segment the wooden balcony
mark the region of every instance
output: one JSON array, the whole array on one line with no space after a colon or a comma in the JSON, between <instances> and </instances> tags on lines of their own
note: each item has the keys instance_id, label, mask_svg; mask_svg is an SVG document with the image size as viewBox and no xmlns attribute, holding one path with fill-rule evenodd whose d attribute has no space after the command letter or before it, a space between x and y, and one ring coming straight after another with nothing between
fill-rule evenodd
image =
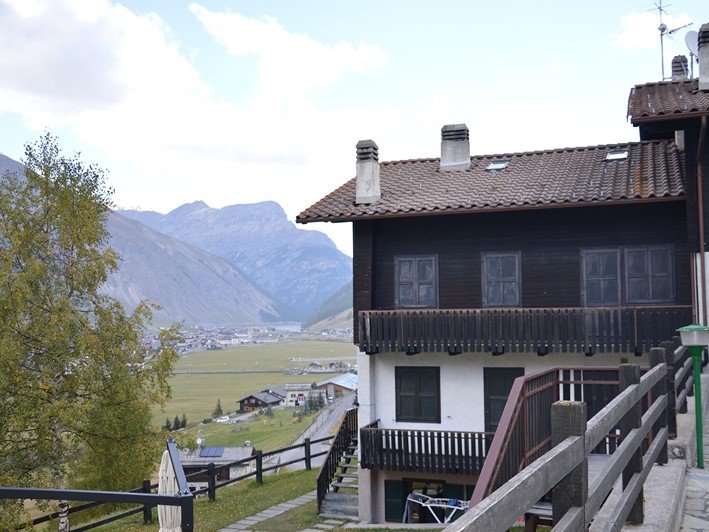
<instances>
[{"instance_id":1,"label":"wooden balcony","mask_svg":"<svg viewBox=\"0 0 709 532\"><path fill-rule=\"evenodd\" d=\"M507 308L396 310L372 310L359 312L359 348L369 354L384 352L447 352L451 354L492 351L495 355L510 352L535 352L541 354L552 352L584 352L589 354L606 352L639 353L646 352L673 335L677 328L692 322L692 306L667 306L583 308Z\"/></svg>"},{"instance_id":2,"label":"wooden balcony","mask_svg":"<svg viewBox=\"0 0 709 532\"><path fill-rule=\"evenodd\" d=\"M494 433L462 432L426 430L380 429L375 423L360 429L361 467L367 469L394 471L410 471L467 475L478 475L482 468Z\"/></svg>"}]
</instances>

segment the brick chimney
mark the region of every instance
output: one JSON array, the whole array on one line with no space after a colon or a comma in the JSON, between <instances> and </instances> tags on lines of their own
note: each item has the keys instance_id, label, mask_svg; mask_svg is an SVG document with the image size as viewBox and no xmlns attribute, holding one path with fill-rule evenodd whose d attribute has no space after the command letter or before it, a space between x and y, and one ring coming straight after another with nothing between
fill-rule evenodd
<instances>
[{"instance_id":1,"label":"brick chimney","mask_svg":"<svg viewBox=\"0 0 709 532\"><path fill-rule=\"evenodd\" d=\"M672 65L672 81L680 81L688 78L688 61L686 56L682 55L678 55L673 57L671 65Z\"/></svg>"},{"instance_id":2,"label":"brick chimney","mask_svg":"<svg viewBox=\"0 0 709 532\"><path fill-rule=\"evenodd\" d=\"M468 169L471 165L470 156L469 130L465 124L452 124L443 126L441 130L441 148L440 171L461 170Z\"/></svg>"},{"instance_id":3,"label":"brick chimney","mask_svg":"<svg viewBox=\"0 0 709 532\"><path fill-rule=\"evenodd\" d=\"M699 66L699 90L705 91L709 91L709 23L705 23L701 27L698 33L698 44Z\"/></svg>"},{"instance_id":4,"label":"brick chimney","mask_svg":"<svg viewBox=\"0 0 709 532\"><path fill-rule=\"evenodd\" d=\"M370 204L375 202L380 199L381 195L380 188L380 167L378 159L378 145L372 140L360 140L356 146L356 196L355 203L360 204Z\"/></svg>"}]
</instances>

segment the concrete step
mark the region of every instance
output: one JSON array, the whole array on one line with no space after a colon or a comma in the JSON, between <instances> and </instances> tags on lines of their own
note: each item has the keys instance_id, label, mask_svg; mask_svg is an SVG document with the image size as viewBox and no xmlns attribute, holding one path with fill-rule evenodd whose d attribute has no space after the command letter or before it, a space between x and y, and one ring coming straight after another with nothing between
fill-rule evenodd
<instances>
[{"instance_id":1,"label":"concrete step","mask_svg":"<svg viewBox=\"0 0 709 532\"><path fill-rule=\"evenodd\" d=\"M326 495L321 508L320 517L331 517L335 518L346 517L353 519L358 519L358 495L354 493L329 492Z\"/></svg>"},{"instance_id":2,"label":"concrete step","mask_svg":"<svg viewBox=\"0 0 709 532\"><path fill-rule=\"evenodd\" d=\"M341 463L337 465L339 466L337 467L344 469L355 469L359 468L358 463Z\"/></svg>"},{"instance_id":3,"label":"concrete step","mask_svg":"<svg viewBox=\"0 0 709 532\"><path fill-rule=\"evenodd\" d=\"M339 489L346 488L354 489L358 489L358 484L355 482L334 482L329 485L332 487L334 487Z\"/></svg>"},{"instance_id":4,"label":"concrete step","mask_svg":"<svg viewBox=\"0 0 709 532\"><path fill-rule=\"evenodd\" d=\"M336 475L335 476L339 478L358 478L358 474L356 473L336 473Z\"/></svg>"}]
</instances>

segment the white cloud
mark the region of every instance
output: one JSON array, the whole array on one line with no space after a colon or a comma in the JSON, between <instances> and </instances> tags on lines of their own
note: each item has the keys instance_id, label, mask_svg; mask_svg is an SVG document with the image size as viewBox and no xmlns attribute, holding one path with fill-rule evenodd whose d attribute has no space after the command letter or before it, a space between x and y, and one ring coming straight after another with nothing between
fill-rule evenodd
<instances>
[{"instance_id":1,"label":"white cloud","mask_svg":"<svg viewBox=\"0 0 709 532\"><path fill-rule=\"evenodd\" d=\"M209 33L233 55L258 57L260 84L258 91L258 99L296 100L308 95L318 88L329 86L343 79L346 75L366 72L386 65L386 56L377 46L361 43L356 46L344 41L329 45L313 40L307 34L289 32L273 17L265 16L261 19L250 18L234 12L214 12L194 2L189 8Z\"/></svg>"}]
</instances>

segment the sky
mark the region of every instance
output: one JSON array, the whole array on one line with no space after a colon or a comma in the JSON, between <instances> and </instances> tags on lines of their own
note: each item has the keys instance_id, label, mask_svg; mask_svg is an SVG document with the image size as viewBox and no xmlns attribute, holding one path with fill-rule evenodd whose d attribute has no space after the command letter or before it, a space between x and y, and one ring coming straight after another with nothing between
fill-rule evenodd
<instances>
[{"instance_id":1,"label":"sky","mask_svg":"<svg viewBox=\"0 0 709 532\"><path fill-rule=\"evenodd\" d=\"M638 132L626 120L627 95L634 84L660 80L659 14L650 0L583 1L361 0L354 2L331 0L203 0L192 2L173 0L0 0L0 153L21 161L26 143L36 141L45 130L55 134L65 151L106 168L116 207L168 212L182 204L201 200L213 207L272 200L281 204L290 219L355 175L355 143L362 138L376 140L381 161L440 156L440 127L452 123L467 123L473 155L589 145L638 140ZM665 69L668 76L673 55L687 53L684 35L709 20L706 0L665 1L664 21L670 30L694 22L665 39ZM325 231L342 251L351 255L351 224L318 223L304 228Z\"/></svg>"}]
</instances>

